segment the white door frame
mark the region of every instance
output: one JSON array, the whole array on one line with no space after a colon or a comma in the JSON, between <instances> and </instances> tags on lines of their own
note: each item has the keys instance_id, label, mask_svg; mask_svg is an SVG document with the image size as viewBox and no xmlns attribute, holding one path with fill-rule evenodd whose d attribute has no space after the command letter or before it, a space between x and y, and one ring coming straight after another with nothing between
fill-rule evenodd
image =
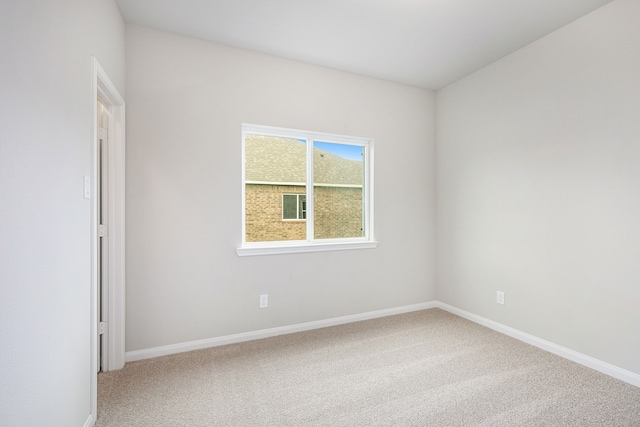
<instances>
[{"instance_id":1,"label":"white door frame","mask_svg":"<svg viewBox=\"0 0 640 427\"><path fill-rule=\"evenodd\" d=\"M97 372L99 368L98 335L99 320L98 293L98 270L100 240L98 236L98 172L99 146L98 142L97 101L99 97L111 114L111 119L108 125L109 143L108 182L109 190L107 230L109 234L108 245L108 305L106 309L108 319L106 344L108 348L108 365L106 370L122 369L125 362L125 207L125 102L95 57L91 57L92 87L91 118L92 122L91 177L91 340L91 414L94 421L97 415Z\"/></svg>"}]
</instances>

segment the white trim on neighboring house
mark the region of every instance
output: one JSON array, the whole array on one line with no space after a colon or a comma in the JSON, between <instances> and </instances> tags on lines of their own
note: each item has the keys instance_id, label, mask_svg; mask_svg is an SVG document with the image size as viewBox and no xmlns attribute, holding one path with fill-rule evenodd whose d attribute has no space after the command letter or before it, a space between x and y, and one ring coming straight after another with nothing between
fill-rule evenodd
<instances>
[{"instance_id":1,"label":"white trim on neighboring house","mask_svg":"<svg viewBox=\"0 0 640 427\"><path fill-rule=\"evenodd\" d=\"M306 186L306 183L288 182L279 182L257 181L251 181L247 180L244 184L259 185L267 185L290 186ZM342 184L320 183L314 183L314 187L324 187L347 188L362 188L362 185L350 184Z\"/></svg>"},{"instance_id":2,"label":"white trim on neighboring house","mask_svg":"<svg viewBox=\"0 0 640 427\"><path fill-rule=\"evenodd\" d=\"M340 184L320 183L313 183L314 187L322 187L343 188L360 188L364 187L362 185L348 184Z\"/></svg>"},{"instance_id":3,"label":"white trim on neighboring house","mask_svg":"<svg viewBox=\"0 0 640 427\"><path fill-rule=\"evenodd\" d=\"M97 372L99 368L98 339L99 308L98 303L98 211L98 135L97 108L98 96L103 101L103 105L109 110L112 119L109 124L109 159L108 174L109 178L108 253L109 260L108 273L108 365L107 370L121 369L125 362L124 319L125 313L125 205L125 102L95 57L91 57L92 86L91 91L91 249L91 330L90 334L91 352L90 368L91 372L91 423L95 421L97 414Z\"/></svg>"},{"instance_id":4,"label":"white trim on neighboring house","mask_svg":"<svg viewBox=\"0 0 640 427\"><path fill-rule=\"evenodd\" d=\"M257 181L252 181L248 180L244 182L246 183L244 184L258 185L268 185L289 186L306 186L306 182L279 182Z\"/></svg>"}]
</instances>

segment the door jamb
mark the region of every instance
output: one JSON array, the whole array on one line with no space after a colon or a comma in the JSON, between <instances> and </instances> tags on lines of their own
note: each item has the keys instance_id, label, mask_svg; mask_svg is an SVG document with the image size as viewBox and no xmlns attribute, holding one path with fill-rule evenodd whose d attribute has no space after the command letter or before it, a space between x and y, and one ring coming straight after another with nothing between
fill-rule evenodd
<instances>
[{"instance_id":1,"label":"door jamb","mask_svg":"<svg viewBox=\"0 0 640 427\"><path fill-rule=\"evenodd\" d=\"M109 211L107 228L109 233L108 248L109 265L108 270L108 345L108 370L122 369L125 361L125 104L124 100L95 57L91 56L92 79L91 126L91 276L91 318L90 323L91 341L91 415L95 422L97 415L97 373L99 365L98 338L99 315L98 298L98 247L100 243L98 235L98 207L97 198L99 194L97 187L98 179L98 141L97 100L99 96L111 113L111 119L108 130L110 142L108 173L109 187Z\"/></svg>"}]
</instances>

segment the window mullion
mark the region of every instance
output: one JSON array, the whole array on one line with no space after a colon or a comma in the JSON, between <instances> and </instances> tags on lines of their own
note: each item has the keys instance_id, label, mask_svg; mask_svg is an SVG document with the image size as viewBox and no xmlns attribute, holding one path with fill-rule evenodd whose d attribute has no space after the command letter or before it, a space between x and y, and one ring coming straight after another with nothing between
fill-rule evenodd
<instances>
[{"instance_id":1,"label":"window mullion","mask_svg":"<svg viewBox=\"0 0 640 427\"><path fill-rule=\"evenodd\" d=\"M296 219L299 220L300 218L299 200L299 196L300 197L297 193L295 197L296 209Z\"/></svg>"},{"instance_id":2,"label":"window mullion","mask_svg":"<svg viewBox=\"0 0 640 427\"><path fill-rule=\"evenodd\" d=\"M306 146L307 150L307 156L306 193L307 213L306 225L307 241L311 243L314 239L314 200L313 177L313 140L308 138Z\"/></svg>"}]
</instances>

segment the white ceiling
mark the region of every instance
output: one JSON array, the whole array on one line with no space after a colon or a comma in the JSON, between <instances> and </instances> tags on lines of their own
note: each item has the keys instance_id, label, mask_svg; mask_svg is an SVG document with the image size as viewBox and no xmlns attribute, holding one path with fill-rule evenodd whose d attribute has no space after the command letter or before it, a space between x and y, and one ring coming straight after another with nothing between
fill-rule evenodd
<instances>
[{"instance_id":1,"label":"white ceiling","mask_svg":"<svg viewBox=\"0 0 640 427\"><path fill-rule=\"evenodd\" d=\"M438 89L508 54L606 4L612 0L116 0L125 22L140 25L305 62L429 89Z\"/></svg>"}]
</instances>

